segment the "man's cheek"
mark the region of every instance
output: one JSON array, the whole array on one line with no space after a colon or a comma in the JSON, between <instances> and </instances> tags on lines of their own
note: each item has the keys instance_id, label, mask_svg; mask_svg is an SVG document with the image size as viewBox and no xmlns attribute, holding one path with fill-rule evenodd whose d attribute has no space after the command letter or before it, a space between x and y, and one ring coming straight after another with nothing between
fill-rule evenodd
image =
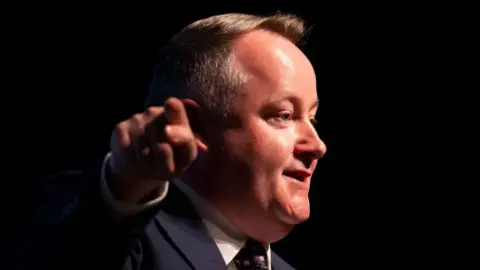
<instances>
[{"instance_id":1,"label":"man's cheek","mask_svg":"<svg viewBox=\"0 0 480 270\"><path fill-rule=\"evenodd\" d=\"M283 134L277 134L274 136L268 137L268 140L264 140L262 146L258 148L259 154L261 161L270 168L276 170L283 168L290 159L291 153L293 149L290 137Z\"/></svg>"},{"instance_id":2,"label":"man's cheek","mask_svg":"<svg viewBox=\"0 0 480 270\"><path fill-rule=\"evenodd\" d=\"M285 129L283 130L279 130L270 136L271 141L270 139L271 151L272 149L274 155L282 154L286 154L287 155L291 153L293 153L293 149L295 144L296 139L296 135L295 132L290 129Z\"/></svg>"}]
</instances>

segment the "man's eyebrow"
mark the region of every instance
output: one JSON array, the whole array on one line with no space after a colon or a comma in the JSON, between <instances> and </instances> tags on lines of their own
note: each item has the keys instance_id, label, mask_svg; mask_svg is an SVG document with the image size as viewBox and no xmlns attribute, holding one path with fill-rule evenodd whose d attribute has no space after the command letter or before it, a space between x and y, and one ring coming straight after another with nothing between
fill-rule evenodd
<instances>
[{"instance_id":1,"label":"man's eyebrow","mask_svg":"<svg viewBox=\"0 0 480 270\"><path fill-rule=\"evenodd\" d=\"M286 101L299 104L298 103L301 101L296 97L292 96L288 95L289 96L284 96L280 98L276 99L269 99L269 103L280 103ZM312 110L318 107L319 103L319 100L317 99L310 105L309 110Z\"/></svg>"}]
</instances>

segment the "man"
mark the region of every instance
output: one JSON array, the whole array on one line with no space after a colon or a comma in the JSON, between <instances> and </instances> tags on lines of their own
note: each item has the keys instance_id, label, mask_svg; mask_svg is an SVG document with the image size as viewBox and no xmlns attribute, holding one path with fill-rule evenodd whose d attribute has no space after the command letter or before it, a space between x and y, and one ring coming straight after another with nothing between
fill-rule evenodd
<instances>
[{"instance_id":1,"label":"man","mask_svg":"<svg viewBox=\"0 0 480 270\"><path fill-rule=\"evenodd\" d=\"M50 214L58 210L61 216L36 225L51 229L42 235L52 248L38 249L50 269L61 266L65 269L102 266L111 269L293 269L270 249L270 244L283 238L298 224L306 220L310 213L308 195L311 177L318 161L326 153L326 146L318 136L313 125L318 104L315 73L309 60L295 45L304 34L304 25L298 17L283 14L267 17L239 14L224 14L194 22L175 35L164 50L164 58L156 69L146 105L148 109L118 124L112 134L111 151L100 166L66 183L71 176L57 176L50 182L62 187L63 194L70 194L60 208L46 208Z\"/></svg>"}]
</instances>

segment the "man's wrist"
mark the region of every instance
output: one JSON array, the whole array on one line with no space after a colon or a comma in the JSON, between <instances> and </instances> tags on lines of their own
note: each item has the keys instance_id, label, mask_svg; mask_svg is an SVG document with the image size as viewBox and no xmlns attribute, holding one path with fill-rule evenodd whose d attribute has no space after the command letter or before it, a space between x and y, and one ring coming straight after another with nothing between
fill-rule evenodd
<instances>
[{"instance_id":1,"label":"man's wrist","mask_svg":"<svg viewBox=\"0 0 480 270\"><path fill-rule=\"evenodd\" d=\"M111 173L108 163L111 155L109 152L105 158L102 168L101 177L101 188L102 196L107 206L113 210L116 215L127 216L141 212L156 205L164 199L167 194L169 186L169 182L156 183L155 188L152 188L149 192L144 190L143 193L134 189L129 189L126 185L122 186L117 181L122 181L122 180L115 178L112 172ZM140 193L145 195L140 195L134 195Z\"/></svg>"},{"instance_id":2,"label":"man's wrist","mask_svg":"<svg viewBox=\"0 0 480 270\"><path fill-rule=\"evenodd\" d=\"M105 173L105 179L108 187L112 195L115 199L123 202L129 204L143 204L147 202L155 199L163 194L163 190L165 186L164 182L155 181L136 181L133 179L120 177L112 171L110 163L111 159L106 160Z\"/></svg>"}]
</instances>

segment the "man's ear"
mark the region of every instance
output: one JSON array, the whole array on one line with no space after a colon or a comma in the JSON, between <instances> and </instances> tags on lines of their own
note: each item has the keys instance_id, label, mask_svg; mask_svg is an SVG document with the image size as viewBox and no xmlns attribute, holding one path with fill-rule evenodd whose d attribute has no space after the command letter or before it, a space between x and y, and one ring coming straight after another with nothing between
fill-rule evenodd
<instances>
[{"instance_id":1,"label":"man's ear","mask_svg":"<svg viewBox=\"0 0 480 270\"><path fill-rule=\"evenodd\" d=\"M189 122L191 128L196 140L197 148L201 151L206 152L208 149L208 145L205 140L206 130L206 120L205 114L202 107L195 101L191 99L185 98L187 99L182 99L182 103L184 104Z\"/></svg>"}]
</instances>

